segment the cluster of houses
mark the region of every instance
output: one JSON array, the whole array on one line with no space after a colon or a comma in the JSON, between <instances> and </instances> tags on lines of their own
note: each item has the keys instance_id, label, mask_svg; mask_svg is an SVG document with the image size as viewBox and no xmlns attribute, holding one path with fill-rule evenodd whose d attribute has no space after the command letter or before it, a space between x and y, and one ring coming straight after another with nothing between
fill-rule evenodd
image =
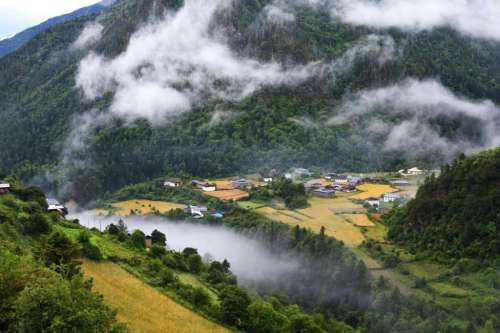
<instances>
[{"instance_id":1,"label":"cluster of houses","mask_svg":"<svg viewBox=\"0 0 500 333\"><path fill-rule=\"evenodd\" d=\"M400 206L405 204L409 199L407 196L399 193L387 193L382 196L378 198L374 197L369 198L365 200L365 203L374 208L380 213L384 214L390 210L396 205Z\"/></svg>"}]
</instances>

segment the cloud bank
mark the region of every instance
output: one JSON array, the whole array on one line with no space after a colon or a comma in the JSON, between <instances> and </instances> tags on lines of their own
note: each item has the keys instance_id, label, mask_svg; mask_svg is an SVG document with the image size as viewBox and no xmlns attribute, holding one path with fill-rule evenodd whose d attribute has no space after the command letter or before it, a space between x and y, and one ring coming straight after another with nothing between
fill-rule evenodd
<instances>
[{"instance_id":1,"label":"cloud bank","mask_svg":"<svg viewBox=\"0 0 500 333\"><path fill-rule=\"evenodd\" d=\"M364 119L366 123L365 133L385 138L385 150L405 151L410 154L416 155L427 152L434 151L450 156L463 151L471 151L482 148L488 148L500 145L500 108L489 100L477 101L471 101L455 94L435 80L421 80L409 79L399 84L377 89L363 91L344 101L339 110L339 114L330 120L331 124L357 123ZM446 135L440 125L444 121L454 121L458 126L459 133L453 137Z\"/></svg>"},{"instance_id":2,"label":"cloud bank","mask_svg":"<svg viewBox=\"0 0 500 333\"><path fill-rule=\"evenodd\" d=\"M169 14L162 20L148 24L133 35L125 52L114 59L109 59L101 55L91 53L81 61L76 78L76 85L87 100L94 100L108 93L114 94L110 109L111 113L127 120L145 118L154 123L160 123L175 116L191 110L193 106L207 98L214 96L228 100L239 100L265 87L297 85L311 78L326 75L334 76L338 72L347 70L356 56L371 55L385 63L394 53L394 42L389 38L374 35L360 41L342 57L333 63L326 64L317 62L303 65L292 65L286 66L277 62L264 62L240 56L230 49L223 32L214 28L214 18L219 10L225 10L233 2L225 0L206 1L202 0L187 0L184 5L178 12ZM266 12L275 18L283 14L271 8ZM279 20L288 20L286 14Z\"/></svg>"},{"instance_id":3,"label":"cloud bank","mask_svg":"<svg viewBox=\"0 0 500 333\"><path fill-rule=\"evenodd\" d=\"M496 0L418 0L414 1L404 0L382 0L378 1L366 0L343 0L338 3L335 2L333 11L334 15L347 23L378 28L388 28L393 27L409 31L431 30L440 27L450 27L465 35L485 39L500 41L500 26L497 21L500 16L500 2Z\"/></svg>"},{"instance_id":4,"label":"cloud bank","mask_svg":"<svg viewBox=\"0 0 500 333\"><path fill-rule=\"evenodd\" d=\"M216 0L212 1L196 0L187 0L182 8L176 13L167 15L164 20L148 24L131 37L127 50L115 59L108 59L98 54L89 54L80 64L76 81L86 98L91 100L101 97L107 93L114 92L114 98L110 108L111 112L124 118L146 118L152 121L158 121L166 117L188 111L194 103L207 96L217 96L227 99L240 99L265 86L289 85L301 82L309 77L314 70L315 64L287 68L275 62L264 63L251 59L240 57L231 50L219 32L212 30L212 21L217 11L226 8L232 1Z\"/></svg>"}]
</instances>

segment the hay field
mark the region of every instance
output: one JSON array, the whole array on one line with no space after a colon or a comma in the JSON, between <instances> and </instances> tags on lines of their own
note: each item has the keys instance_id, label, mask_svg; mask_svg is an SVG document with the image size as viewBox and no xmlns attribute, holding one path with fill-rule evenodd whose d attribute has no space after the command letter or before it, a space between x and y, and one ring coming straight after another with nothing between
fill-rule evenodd
<instances>
[{"instance_id":1,"label":"hay field","mask_svg":"<svg viewBox=\"0 0 500 333\"><path fill-rule=\"evenodd\" d=\"M320 232L321 227L325 227L326 234L344 242L348 246L358 246L365 239L359 228L351 223L347 222L340 214L336 214L336 210L351 209L360 209L359 205L354 204L344 197L334 198L335 199L317 198L310 199L310 207L293 211L285 209L277 209L270 207L259 208L254 210L271 219L294 226L298 225L302 227L308 228L315 232Z\"/></svg>"},{"instance_id":2,"label":"hay field","mask_svg":"<svg viewBox=\"0 0 500 333\"><path fill-rule=\"evenodd\" d=\"M399 191L389 185L379 184L363 184L359 186L356 188L362 192L351 196L349 197L352 199L365 200L371 197L379 197L387 193L391 193Z\"/></svg>"},{"instance_id":3,"label":"hay field","mask_svg":"<svg viewBox=\"0 0 500 333\"><path fill-rule=\"evenodd\" d=\"M105 301L118 310L118 319L128 324L131 332L146 333L165 332L188 333L226 333L230 331L206 319L175 302L157 290L145 284L115 264L109 263L98 263L85 261L83 267L85 276L94 278L94 290L104 295Z\"/></svg>"},{"instance_id":4,"label":"hay field","mask_svg":"<svg viewBox=\"0 0 500 333\"><path fill-rule=\"evenodd\" d=\"M179 204L175 203L162 201L140 200L130 200L121 202L115 203L111 205L117 209L116 214L122 216L129 216L131 210L135 211L138 214L146 214L153 213L154 210L158 210L159 212L164 213L176 209L182 209L186 208L186 205Z\"/></svg>"},{"instance_id":5,"label":"hay field","mask_svg":"<svg viewBox=\"0 0 500 333\"><path fill-rule=\"evenodd\" d=\"M235 189L231 189L233 190L220 190L213 192L205 192L204 194L208 196L217 198L224 201L230 201L234 200L235 201L241 200L249 198L249 193L246 192L241 190Z\"/></svg>"},{"instance_id":6,"label":"hay field","mask_svg":"<svg viewBox=\"0 0 500 333\"><path fill-rule=\"evenodd\" d=\"M359 227L374 227L377 225L370 220L366 214L343 214L342 216L349 222Z\"/></svg>"},{"instance_id":7,"label":"hay field","mask_svg":"<svg viewBox=\"0 0 500 333\"><path fill-rule=\"evenodd\" d=\"M232 185L232 184L231 180L223 179L221 180L211 180L208 182L216 184L217 191L218 190L231 190L235 188Z\"/></svg>"}]
</instances>

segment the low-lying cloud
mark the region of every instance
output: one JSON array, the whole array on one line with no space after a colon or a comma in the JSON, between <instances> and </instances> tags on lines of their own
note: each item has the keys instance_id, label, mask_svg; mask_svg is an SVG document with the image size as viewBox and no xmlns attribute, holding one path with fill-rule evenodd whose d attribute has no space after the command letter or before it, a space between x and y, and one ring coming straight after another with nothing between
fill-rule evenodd
<instances>
[{"instance_id":1,"label":"low-lying cloud","mask_svg":"<svg viewBox=\"0 0 500 333\"><path fill-rule=\"evenodd\" d=\"M387 87L362 91L346 99L339 109L339 113L330 120L330 124L355 124L363 119L366 135L373 135L385 138L385 150L403 150L410 154L417 154L435 151L451 156L459 152L492 147L500 145L500 108L489 100L473 101L455 94L435 80L421 80L410 79L398 84ZM454 137L444 134L445 130L436 125L441 120L456 121L460 133Z\"/></svg>"},{"instance_id":2,"label":"low-lying cloud","mask_svg":"<svg viewBox=\"0 0 500 333\"><path fill-rule=\"evenodd\" d=\"M211 226L181 222L173 222L157 217L147 217L135 216L123 218L130 232L134 230L140 230L149 236L155 228L166 235L168 247L177 251L181 251L187 247L196 248L202 257L210 257L219 261L226 259L230 262L233 273L244 283L257 283L277 279L285 274L289 274L298 268L298 261L285 255L277 255L272 253L259 241L234 232L222 226ZM103 230L110 224L118 222L119 217L105 217L88 212L74 215L70 218L78 218L82 225L90 228L94 227Z\"/></svg>"},{"instance_id":3,"label":"low-lying cloud","mask_svg":"<svg viewBox=\"0 0 500 333\"><path fill-rule=\"evenodd\" d=\"M100 23L94 22L85 26L83 30L77 39L73 44L73 48L80 49L84 49L96 43L100 40L102 35L103 27Z\"/></svg>"},{"instance_id":4,"label":"low-lying cloud","mask_svg":"<svg viewBox=\"0 0 500 333\"><path fill-rule=\"evenodd\" d=\"M485 39L500 41L500 26L497 21L500 16L500 2L496 0L419 0L415 1L401 0L382 0L378 1L366 0L344 0L334 3L334 15L347 23L378 28L388 28L393 27L409 31L431 30L440 27L450 27L465 35Z\"/></svg>"}]
</instances>

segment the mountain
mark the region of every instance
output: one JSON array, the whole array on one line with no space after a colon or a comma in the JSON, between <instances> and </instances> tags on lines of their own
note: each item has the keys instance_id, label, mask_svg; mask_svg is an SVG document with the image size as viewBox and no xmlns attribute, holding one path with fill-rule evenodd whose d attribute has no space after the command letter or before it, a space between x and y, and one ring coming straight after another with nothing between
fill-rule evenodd
<instances>
[{"instance_id":1,"label":"mountain","mask_svg":"<svg viewBox=\"0 0 500 333\"><path fill-rule=\"evenodd\" d=\"M0 58L5 56L17 50L27 43L40 33L56 25L73 19L92 14L97 14L103 11L111 3L107 2L103 2L79 9L70 13L52 18L40 24L25 30L12 37L0 41Z\"/></svg>"},{"instance_id":2,"label":"mountain","mask_svg":"<svg viewBox=\"0 0 500 333\"><path fill-rule=\"evenodd\" d=\"M472 39L447 27L409 33L395 29L375 29L351 25L331 18L329 11L301 5L291 8L286 20L276 20L269 9L275 2L270 0L234 1L219 10L212 10L212 2L167 0L121 0L97 17L102 29L94 44L75 50L72 45L85 29L96 22L94 17L82 17L67 21L39 34L22 48L0 60L0 168L49 189L63 189L62 195L84 202L127 185L167 174L184 172L201 177L214 177L254 171L263 166L284 169L294 166L360 172L400 168L416 163L432 167L469 149L491 145L496 134L500 80L500 45L496 41ZM144 63L139 62L117 76L118 58L133 61L145 56ZM215 50L223 57L202 57L202 51ZM183 27L177 31L171 19ZM365 111L364 102L373 103Z\"/></svg>"},{"instance_id":3,"label":"mountain","mask_svg":"<svg viewBox=\"0 0 500 333\"><path fill-rule=\"evenodd\" d=\"M427 251L432 254L455 258L494 258L500 255L500 185L500 148L486 151L466 158L462 157L453 163L442 168L441 176L429 178L419 189L416 198L400 211L395 212L388 220L391 227L389 235L392 239L405 244L416 250Z\"/></svg>"}]
</instances>

